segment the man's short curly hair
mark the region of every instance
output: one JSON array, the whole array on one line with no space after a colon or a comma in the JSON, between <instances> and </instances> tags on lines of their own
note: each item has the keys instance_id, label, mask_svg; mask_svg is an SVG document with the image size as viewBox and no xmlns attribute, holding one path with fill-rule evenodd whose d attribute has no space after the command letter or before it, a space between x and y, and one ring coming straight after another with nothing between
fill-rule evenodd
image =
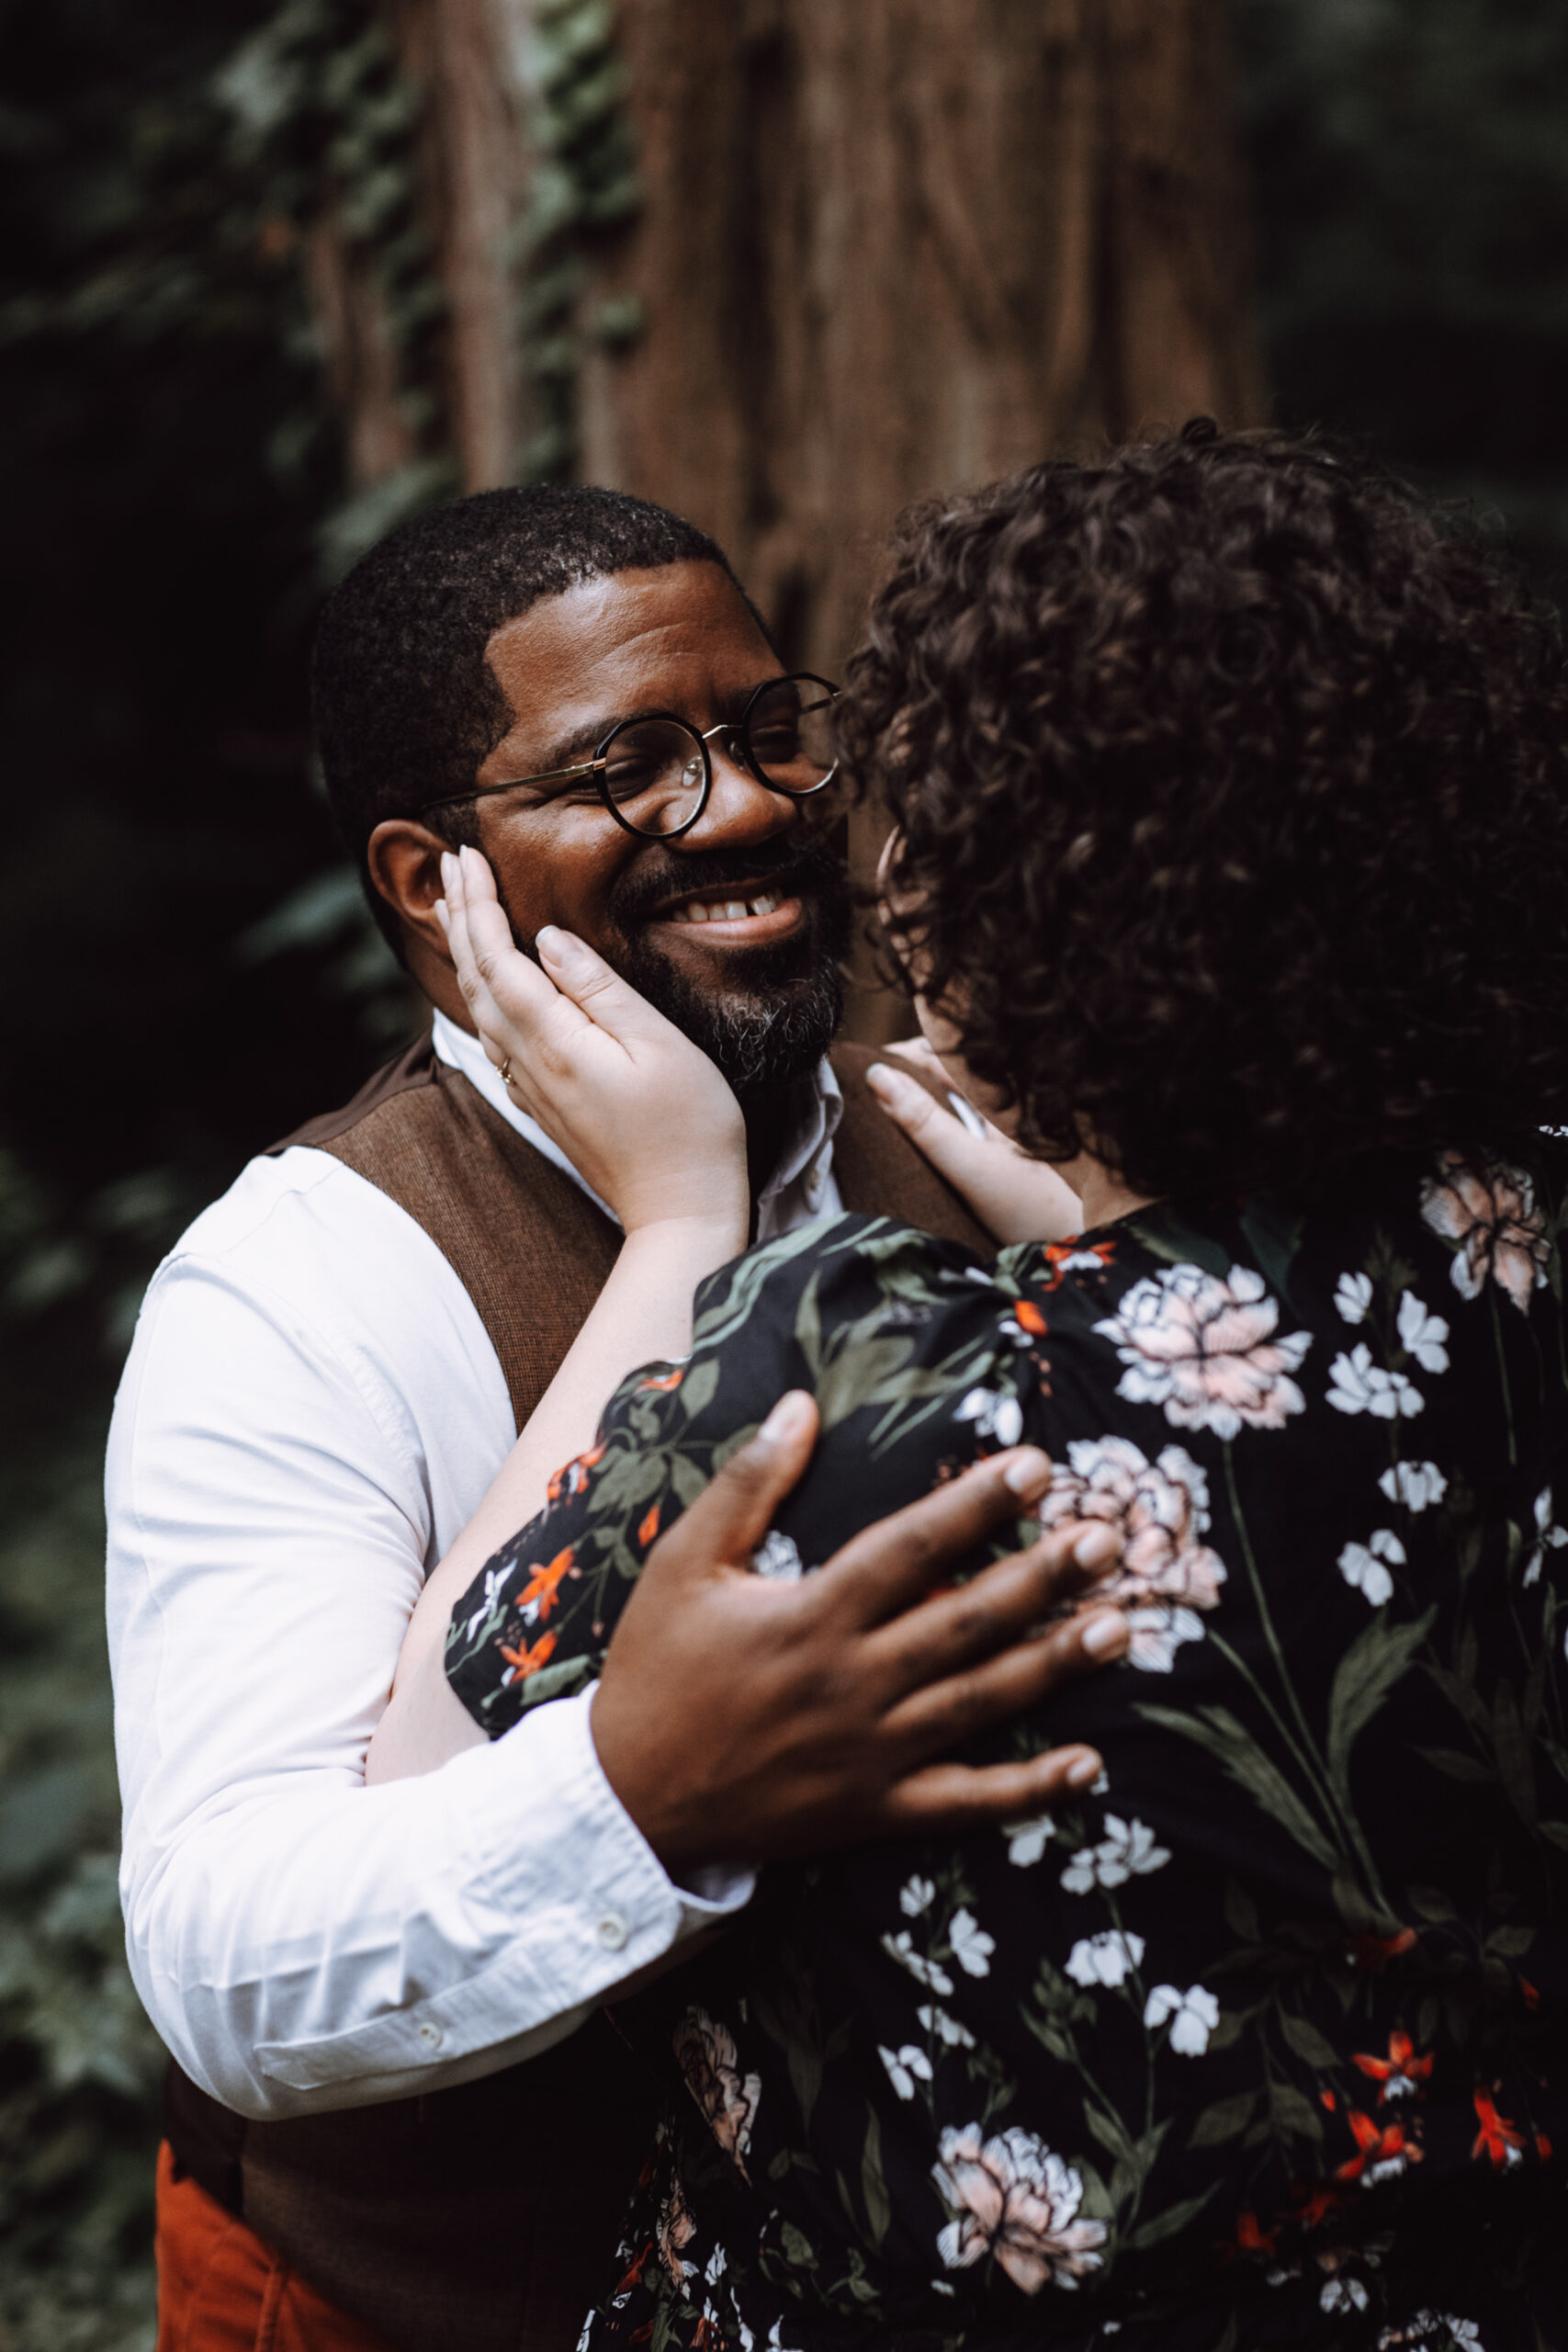
<instances>
[{"instance_id":1,"label":"man's short curly hair","mask_svg":"<svg viewBox=\"0 0 1568 2352\"><path fill-rule=\"evenodd\" d=\"M1198 1201L1260 1189L1299 1197L1341 1191L1375 1158L1445 1148L1494 1152L1568 1114L1568 698L1557 632L1472 537L1442 525L1393 481L1311 438L1224 434L1203 418L1174 438L1123 448L1093 466L1055 461L904 521L840 708L849 768L886 795L900 831L888 879L897 901L920 907L917 956L928 994L957 1023L969 1066L1020 1108L1020 1139L1057 1158L1088 1141L1136 1191Z\"/></svg>"}]
</instances>

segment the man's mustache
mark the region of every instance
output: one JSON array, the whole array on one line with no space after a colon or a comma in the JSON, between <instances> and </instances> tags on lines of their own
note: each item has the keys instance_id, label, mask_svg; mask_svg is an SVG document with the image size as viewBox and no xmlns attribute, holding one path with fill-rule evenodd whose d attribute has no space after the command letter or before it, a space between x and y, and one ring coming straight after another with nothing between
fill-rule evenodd
<instances>
[{"instance_id":1,"label":"man's mustache","mask_svg":"<svg viewBox=\"0 0 1568 2352\"><path fill-rule=\"evenodd\" d=\"M763 843L747 852L701 852L675 856L627 875L611 892L606 910L618 928L627 929L682 899L716 897L743 887L780 887L784 896L808 895L843 887L842 861L824 843L803 846L799 843Z\"/></svg>"}]
</instances>

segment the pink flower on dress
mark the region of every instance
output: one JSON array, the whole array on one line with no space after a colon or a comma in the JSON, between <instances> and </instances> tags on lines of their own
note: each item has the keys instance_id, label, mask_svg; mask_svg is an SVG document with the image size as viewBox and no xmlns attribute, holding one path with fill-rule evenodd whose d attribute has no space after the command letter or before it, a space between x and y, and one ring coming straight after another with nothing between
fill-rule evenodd
<instances>
[{"instance_id":1,"label":"pink flower on dress","mask_svg":"<svg viewBox=\"0 0 1568 2352\"><path fill-rule=\"evenodd\" d=\"M966 2267L991 2254L1023 2293L1035 2295L1049 2280L1067 2289L1101 2262L1098 2251L1108 2234L1102 2222L1074 2220L1083 2193L1081 2177L1037 2136L1017 2127L984 2141L980 2125L944 2129L933 2177L953 2217L938 2235L938 2251L947 2268Z\"/></svg>"},{"instance_id":2,"label":"pink flower on dress","mask_svg":"<svg viewBox=\"0 0 1568 2352\"><path fill-rule=\"evenodd\" d=\"M672 2177L660 2211L657 2230L659 2252L665 2267L676 2287L682 2288L687 2278L694 2274L695 2265L683 2259L683 2251L694 2236L696 2222L686 2202L681 2179Z\"/></svg>"},{"instance_id":3,"label":"pink flower on dress","mask_svg":"<svg viewBox=\"0 0 1568 2352\"><path fill-rule=\"evenodd\" d=\"M693 2006L678 2025L672 2039L673 2052L689 2087L721 2149L748 2178L744 2160L760 2099L761 2079L757 2072L740 2075L735 2041L728 2028L715 2023L704 2009Z\"/></svg>"},{"instance_id":4,"label":"pink flower on dress","mask_svg":"<svg viewBox=\"0 0 1568 2352\"><path fill-rule=\"evenodd\" d=\"M1118 1572L1094 1588L1093 1602L1117 1602L1132 1613L1131 1663L1146 1670L1169 1671L1174 1649L1182 1640L1201 1638L1201 1629L1190 1612L1215 1608L1226 1571L1216 1552L1198 1540L1210 1524L1205 1474L1179 1446L1168 1446L1152 1464L1134 1443L1113 1435L1097 1442L1075 1441L1068 1445L1068 1468L1058 1466L1038 1512L1043 1528L1077 1519L1100 1520L1116 1528L1125 1546Z\"/></svg>"},{"instance_id":5,"label":"pink flower on dress","mask_svg":"<svg viewBox=\"0 0 1568 2352\"><path fill-rule=\"evenodd\" d=\"M1466 1300L1479 1297L1489 1276L1521 1312L1528 1314L1532 1290L1544 1284L1551 1255L1544 1217L1536 1204L1531 1180L1525 1171L1493 1162L1478 1169L1453 1153L1443 1156L1438 1175L1423 1182L1422 1216L1430 1227L1456 1248L1450 1270L1453 1285Z\"/></svg>"},{"instance_id":6,"label":"pink flower on dress","mask_svg":"<svg viewBox=\"0 0 1568 2352\"><path fill-rule=\"evenodd\" d=\"M1275 1337L1280 1310L1258 1272L1235 1265L1224 1280L1185 1262L1136 1282L1123 1296L1115 1316L1093 1327L1114 1342L1125 1368L1116 1392L1130 1401L1161 1405L1168 1420L1177 1427L1211 1430L1222 1439L1233 1439L1243 1426L1275 1430L1305 1407L1302 1392L1289 1374L1298 1369L1312 1341L1308 1332Z\"/></svg>"}]
</instances>

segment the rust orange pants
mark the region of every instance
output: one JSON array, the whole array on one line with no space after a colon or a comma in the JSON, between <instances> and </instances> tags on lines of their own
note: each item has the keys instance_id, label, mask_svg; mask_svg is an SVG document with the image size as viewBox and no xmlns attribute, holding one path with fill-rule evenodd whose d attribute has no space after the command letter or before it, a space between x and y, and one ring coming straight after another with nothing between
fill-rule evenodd
<instances>
[{"instance_id":1,"label":"rust orange pants","mask_svg":"<svg viewBox=\"0 0 1568 2352\"><path fill-rule=\"evenodd\" d=\"M189 2177L175 2181L171 2152L166 2143L160 2150L157 2180L156 2256L158 2278L157 2352L393 2352L386 2339L322 2299L243 2224Z\"/></svg>"}]
</instances>

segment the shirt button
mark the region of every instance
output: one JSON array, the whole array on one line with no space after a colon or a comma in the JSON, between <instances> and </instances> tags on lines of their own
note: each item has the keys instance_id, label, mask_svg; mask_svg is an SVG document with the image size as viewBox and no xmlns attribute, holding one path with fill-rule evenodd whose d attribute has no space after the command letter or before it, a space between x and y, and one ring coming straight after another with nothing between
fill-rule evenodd
<instances>
[{"instance_id":1,"label":"shirt button","mask_svg":"<svg viewBox=\"0 0 1568 2352\"><path fill-rule=\"evenodd\" d=\"M618 1951L627 1944L630 1931L626 1920L617 1913L607 1913L598 1920L595 1932L600 1944L607 1951Z\"/></svg>"},{"instance_id":2,"label":"shirt button","mask_svg":"<svg viewBox=\"0 0 1568 2352\"><path fill-rule=\"evenodd\" d=\"M444 2030L432 2021L421 2022L417 2029L418 2039L427 2047L433 2050L440 2047L444 2041Z\"/></svg>"}]
</instances>

